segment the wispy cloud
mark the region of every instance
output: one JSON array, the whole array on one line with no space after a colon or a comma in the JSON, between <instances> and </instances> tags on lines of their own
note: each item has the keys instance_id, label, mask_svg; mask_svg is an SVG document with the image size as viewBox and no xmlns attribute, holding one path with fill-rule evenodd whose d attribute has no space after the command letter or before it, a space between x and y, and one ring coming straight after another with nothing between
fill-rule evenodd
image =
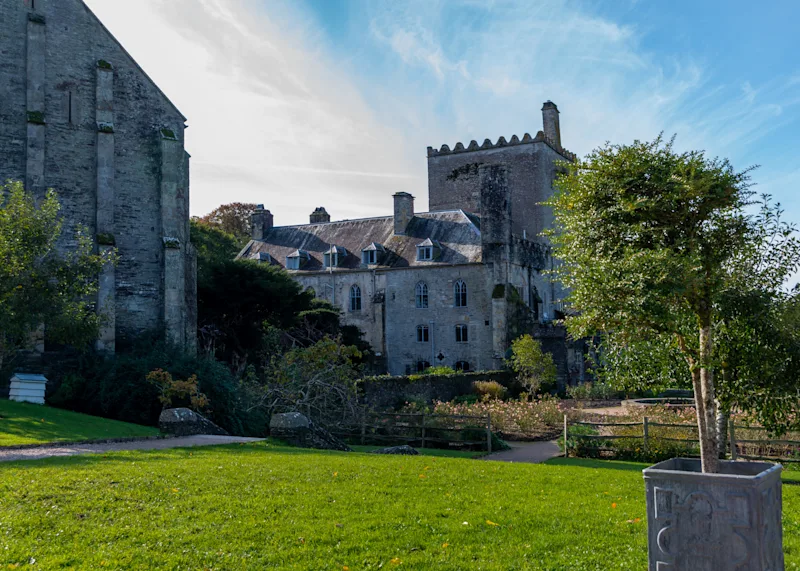
<instances>
[{"instance_id":1,"label":"wispy cloud","mask_svg":"<svg viewBox=\"0 0 800 571\"><path fill-rule=\"evenodd\" d=\"M413 169L410 154L392 124L377 116L333 57L318 50L319 30L290 12L276 14L263 10L258 3L236 0L140 0L125 4L89 0L90 5L190 120L186 146L192 155L192 212L200 215L223 203L235 200L262 203L272 210L280 224L305 222L314 206L325 205L335 218L368 215L391 208L391 194L401 189L414 192L424 184L422 168Z\"/></svg>"},{"instance_id":2,"label":"wispy cloud","mask_svg":"<svg viewBox=\"0 0 800 571\"><path fill-rule=\"evenodd\" d=\"M561 109L563 145L582 155L607 140L618 142L652 138L660 132L678 133L678 146L697 147L747 164L769 135L797 120L800 101L800 75L789 75L764 82L751 78L726 84L713 74L713 63L681 52L649 52L644 46L645 31L598 16L588 5L569 0L543 2L464 0L411 0L400 2L354 2L349 5L347 41L334 41L308 9L294 1L220 0L140 0L126 3L86 0L189 118L187 145L193 156L192 211L201 214L222 203L235 200L265 203L280 224L303 222L314 206L325 205L336 219L390 213L393 192L411 191L426 208L425 146L536 132L541 128L541 102L552 98ZM783 180L779 171L770 171L770 180Z\"/></svg>"}]
</instances>

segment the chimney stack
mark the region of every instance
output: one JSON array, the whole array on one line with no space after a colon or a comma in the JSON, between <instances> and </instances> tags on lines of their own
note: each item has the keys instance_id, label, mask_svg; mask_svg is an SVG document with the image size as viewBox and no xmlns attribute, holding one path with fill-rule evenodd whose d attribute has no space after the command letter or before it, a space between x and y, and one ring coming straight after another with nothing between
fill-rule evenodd
<instances>
[{"instance_id":1,"label":"chimney stack","mask_svg":"<svg viewBox=\"0 0 800 571\"><path fill-rule=\"evenodd\" d=\"M559 147L561 147L559 116L559 112L556 104L548 100L543 105L542 111L543 119L543 129L545 136L553 142Z\"/></svg>"},{"instance_id":2,"label":"chimney stack","mask_svg":"<svg viewBox=\"0 0 800 571\"><path fill-rule=\"evenodd\" d=\"M324 207L318 207L310 214L310 224L325 223L330 222L330 216Z\"/></svg>"},{"instance_id":3,"label":"chimney stack","mask_svg":"<svg viewBox=\"0 0 800 571\"><path fill-rule=\"evenodd\" d=\"M399 192L394 195L394 235L404 235L409 224L414 216L414 197L408 193L404 192Z\"/></svg>"},{"instance_id":4,"label":"chimney stack","mask_svg":"<svg viewBox=\"0 0 800 571\"><path fill-rule=\"evenodd\" d=\"M250 218L251 222L251 238L254 240L264 240L265 236L273 226L273 216L269 210L265 210L263 204L259 204L252 213Z\"/></svg>"}]
</instances>

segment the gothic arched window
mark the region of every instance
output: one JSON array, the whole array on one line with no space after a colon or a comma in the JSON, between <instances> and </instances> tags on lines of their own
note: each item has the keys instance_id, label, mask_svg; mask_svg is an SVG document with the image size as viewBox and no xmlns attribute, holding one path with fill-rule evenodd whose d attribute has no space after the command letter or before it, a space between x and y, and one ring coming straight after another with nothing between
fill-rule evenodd
<instances>
[{"instance_id":1,"label":"gothic arched window","mask_svg":"<svg viewBox=\"0 0 800 571\"><path fill-rule=\"evenodd\" d=\"M362 306L361 297L361 291L359 285L352 285L350 289L350 311L360 311Z\"/></svg>"},{"instance_id":2,"label":"gothic arched window","mask_svg":"<svg viewBox=\"0 0 800 571\"><path fill-rule=\"evenodd\" d=\"M467 287L464 281L459 279L459 280L455 282L454 287L455 307L467 307Z\"/></svg>"},{"instance_id":3,"label":"gothic arched window","mask_svg":"<svg viewBox=\"0 0 800 571\"><path fill-rule=\"evenodd\" d=\"M416 308L428 308L428 289L427 285L423 282L419 282L416 286Z\"/></svg>"},{"instance_id":4,"label":"gothic arched window","mask_svg":"<svg viewBox=\"0 0 800 571\"><path fill-rule=\"evenodd\" d=\"M469 372L470 370L470 366L468 362L464 361L459 361L455 363L455 370L458 371Z\"/></svg>"}]
</instances>

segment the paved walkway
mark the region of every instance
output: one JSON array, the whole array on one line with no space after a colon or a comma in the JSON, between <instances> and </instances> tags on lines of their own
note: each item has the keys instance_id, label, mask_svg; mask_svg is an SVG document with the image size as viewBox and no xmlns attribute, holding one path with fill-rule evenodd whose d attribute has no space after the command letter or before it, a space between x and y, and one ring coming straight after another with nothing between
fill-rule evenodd
<instances>
[{"instance_id":1,"label":"paved walkway","mask_svg":"<svg viewBox=\"0 0 800 571\"><path fill-rule=\"evenodd\" d=\"M499 452L483 457L486 460L527 463L540 463L555 457L563 455L555 441L540 441L538 442L508 442L512 449Z\"/></svg>"},{"instance_id":2,"label":"paved walkway","mask_svg":"<svg viewBox=\"0 0 800 571\"><path fill-rule=\"evenodd\" d=\"M256 442L264 439L243 437L204 435L159 439L154 439L114 443L59 445L55 443L51 446L22 449L0 450L0 461L32 460L58 456L70 456L82 454L92 454L112 452L126 450L153 450L186 447L216 445L251 442Z\"/></svg>"}]
</instances>

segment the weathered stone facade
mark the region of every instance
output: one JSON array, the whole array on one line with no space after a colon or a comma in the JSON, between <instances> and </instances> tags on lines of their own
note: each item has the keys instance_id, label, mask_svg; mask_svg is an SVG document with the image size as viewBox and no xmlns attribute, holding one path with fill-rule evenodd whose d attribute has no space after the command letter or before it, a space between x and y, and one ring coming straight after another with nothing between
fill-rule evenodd
<instances>
[{"instance_id":1,"label":"weathered stone facade","mask_svg":"<svg viewBox=\"0 0 800 571\"><path fill-rule=\"evenodd\" d=\"M66 223L60 247L68 250L78 224L95 234L98 249L117 248L119 265L107 268L101 276L98 306L110 317L97 345L107 351L143 332L162 329L175 342L193 350L196 340L195 252L189 241L189 157L184 148L185 117L180 113L81 0L0 0L0 158L0 180L23 180L27 188L40 196L50 187L57 191Z\"/></svg>"},{"instance_id":2,"label":"weathered stone facade","mask_svg":"<svg viewBox=\"0 0 800 571\"><path fill-rule=\"evenodd\" d=\"M410 193L395 194L393 216L336 222L323 221L315 210L309 225L275 228L270 211L260 208L253 213L253 238L239 256L286 267L302 285L342 308L347 322L360 328L390 374L407 374L427 365L444 365L472 370L501 369L512 340L524 333L533 333L555 357L561 384L583 379L583 346L568 340L563 329L550 324L560 311L561 287L545 273L554 263L547 239L539 234L554 223L551 210L539 203L551 196L560 161L573 161L575 156L561 147L557 107L549 101L543 107L544 132L493 144L487 140L482 146L457 144L452 151L445 145L439 150L428 149L430 213L415 213ZM426 303L419 304L419 284L425 285ZM360 302L352 303L353 291L359 292Z\"/></svg>"}]
</instances>

